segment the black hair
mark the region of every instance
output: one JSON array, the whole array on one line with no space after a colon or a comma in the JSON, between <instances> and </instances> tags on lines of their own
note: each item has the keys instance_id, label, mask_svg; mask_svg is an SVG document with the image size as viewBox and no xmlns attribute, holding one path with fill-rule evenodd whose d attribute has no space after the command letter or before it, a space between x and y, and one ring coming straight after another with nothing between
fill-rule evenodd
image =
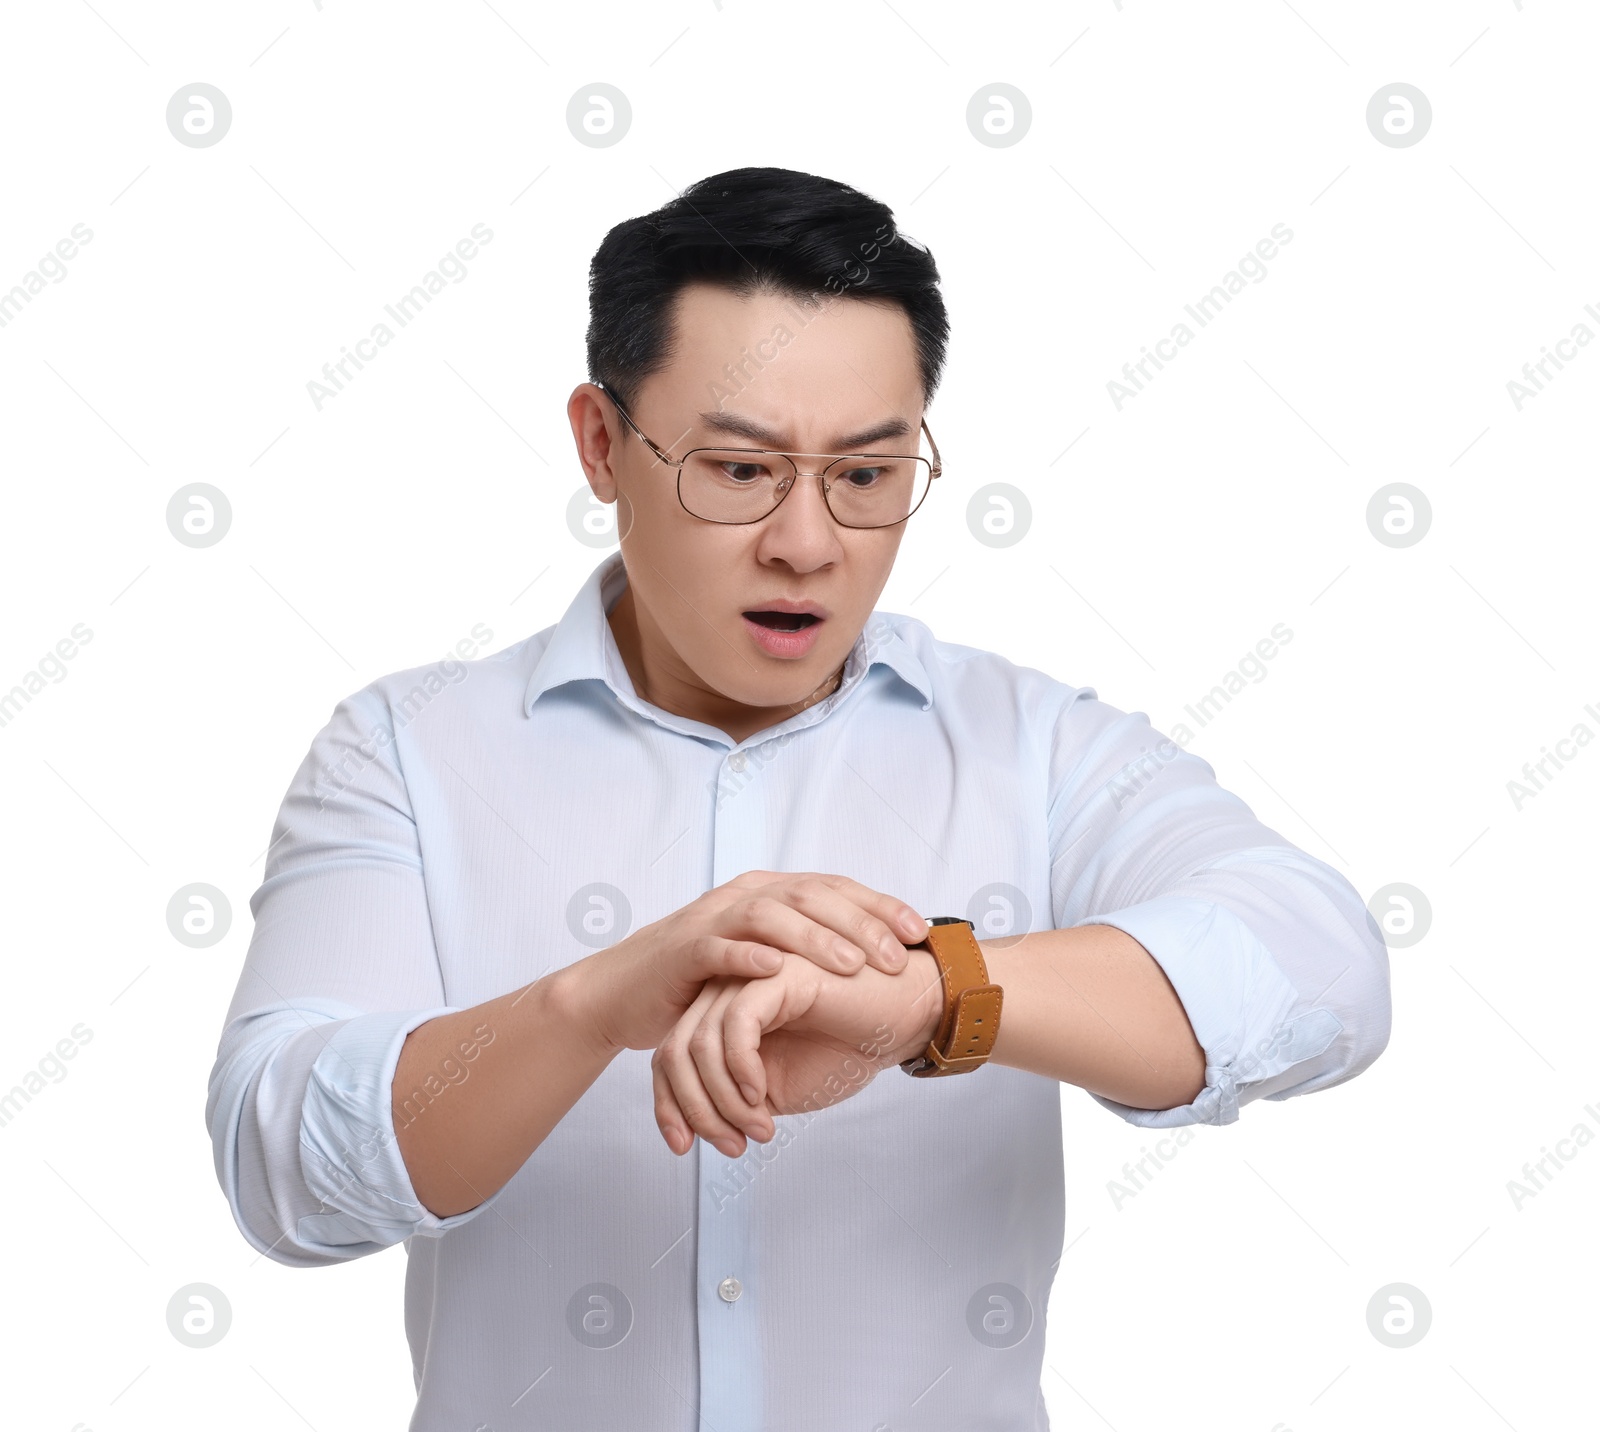
<instances>
[{"instance_id":1,"label":"black hair","mask_svg":"<svg viewBox=\"0 0 1600 1432\"><path fill-rule=\"evenodd\" d=\"M608 231L591 260L589 283L590 320L586 337L589 378L605 387L630 414L641 381L668 365L672 306L678 292L690 282L712 282L743 296L764 288L815 303L835 295L894 301L907 313L914 334L925 406L931 400L943 369L949 326L935 262L929 249L897 232L892 211L883 203L839 181L788 169L745 167L702 178L654 212L619 223Z\"/></svg>"}]
</instances>

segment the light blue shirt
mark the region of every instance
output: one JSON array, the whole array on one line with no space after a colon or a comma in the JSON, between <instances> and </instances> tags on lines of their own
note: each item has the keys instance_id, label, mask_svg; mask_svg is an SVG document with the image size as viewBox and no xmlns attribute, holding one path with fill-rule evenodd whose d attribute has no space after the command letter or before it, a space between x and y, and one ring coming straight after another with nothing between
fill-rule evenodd
<instances>
[{"instance_id":1,"label":"light blue shirt","mask_svg":"<svg viewBox=\"0 0 1600 1432\"><path fill-rule=\"evenodd\" d=\"M473 1210L441 1220L419 1205L395 1141L390 1089L404 1035L425 1020L495 998L606 946L748 869L842 872L932 915L970 917L981 939L1098 922L1126 930L1169 975L1206 1053L1206 1088L1190 1106L1143 1112L1091 1095L1130 1124L1230 1124L1245 1103L1328 1088L1362 1071L1388 1043L1390 1008L1386 947L1360 896L1340 874L1261 824L1203 760L1164 739L1145 718L989 651L937 640L920 620L874 611L832 696L743 742L637 697L604 617L627 583L619 551L598 564L558 623L489 657L384 676L339 703L288 788L252 908L256 926L210 1079L206 1114L220 1183L247 1241L284 1265L320 1266L407 1246L405 1320L418 1390L413 1432L552 1428L810 1432L1048 1427L1040 1384L1046 1305L1064 1239L1060 1083L994 1063L960 1077L924 1081L891 1069L836 1107L777 1119L778 1137L732 1161L700 1141L681 1159L667 1150L654 1121L649 1051L623 1051L501 1191ZM466 1048L432 1087L471 1075Z\"/></svg>"}]
</instances>

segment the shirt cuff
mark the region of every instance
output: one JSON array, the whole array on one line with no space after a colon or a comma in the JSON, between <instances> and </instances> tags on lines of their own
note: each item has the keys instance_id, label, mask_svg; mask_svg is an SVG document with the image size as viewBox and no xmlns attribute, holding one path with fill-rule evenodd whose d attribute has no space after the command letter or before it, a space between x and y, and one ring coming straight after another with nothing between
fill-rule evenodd
<instances>
[{"instance_id":1,"label":"shirt cuff","mask_svg":"<svg viewBox=\"0 0 1600 1432\"><path fill-rule=\"evenodd\" d=\"M1300 995L1266 947L1238 915L1222 904L1192 897L1162 896L1121 910L1080 920L1073 925L1106 924L1122 930L1140 943L1161 966L1177 994L1206 1057L1205 1087L1192 1103L1164 1110L1136 1109L1091 1092L1091 1097L1130 1123L1145 1127L1170 1127L1197 1123L1221 1125L1237 1121L1240 1106L1266 1090L1255 1088L1301 1062L1323 1053L1344 1028L1329 1008L1299 1009Z\"/></svg>"},{"instance_id":2,"label":"shirt cuff","mask_svg":"<svg viewBox=\"0 0 1600 1432\"><path fill-rule=\"evenodd\" d=\"M457 1012L456 1007L442 1006L435 1009L371 1013L348 1019L334 1032L311 1067L302 1109L300 1140L301 1170L309 1190L328 1210L300 1218L297 1233L303 1241L375 1251L415 1235L438 1236L472 1219L495 1201L493 1197L460 1214L440 1218L419 1203L397 1143L392 1111L392 1083L402 1047L410 1030L441 1015Z\"/></svg>"}]
</instances>

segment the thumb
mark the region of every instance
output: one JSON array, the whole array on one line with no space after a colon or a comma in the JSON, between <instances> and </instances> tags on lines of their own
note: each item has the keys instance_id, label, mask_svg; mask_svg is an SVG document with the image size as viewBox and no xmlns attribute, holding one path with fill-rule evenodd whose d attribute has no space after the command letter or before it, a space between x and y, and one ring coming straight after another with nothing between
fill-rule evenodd
<instances>
[{"instance_id":1,"label":"thumb","mask_svg":"<svg viewBox=\"0 0 1600 1432\"><path fill-rule=\"evenodd\" d=\"M768 1088L766 1069L760 1054L761 1036L783 1025L791 1015L786 1008L790 998L782 979L764 979L750 982L733 997L723 1012L724 1061L730 1075L749 1091L750 1103L759 1104L765 1099Z\"/></svg>"}]
</instances>

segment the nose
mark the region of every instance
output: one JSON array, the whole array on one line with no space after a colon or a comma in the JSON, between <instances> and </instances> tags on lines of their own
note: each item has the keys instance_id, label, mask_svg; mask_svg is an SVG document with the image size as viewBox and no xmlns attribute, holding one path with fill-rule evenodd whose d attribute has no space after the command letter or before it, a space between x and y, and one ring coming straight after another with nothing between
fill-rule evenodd
<instances>
[{"instance_id":1,"label":"nose","mask_svg":"<svg viewBox=\"0 0 1600 1432\"><path fill-rule=\"evenodd\" d=\"M804 485L801 480L807 478L815 478L817 487L817 499L822 508L822 516L826 517L829 525L834 525L835 520L827 503L824 485L826 480L820 472L808 472L797 469L794 475L784 480L780 487L778 502L774 509L774 514L782 508L795 506L792 497L793 489L798 485ZM801 506L808 505L802 501Z\"/></svg>"}]
</instances>

